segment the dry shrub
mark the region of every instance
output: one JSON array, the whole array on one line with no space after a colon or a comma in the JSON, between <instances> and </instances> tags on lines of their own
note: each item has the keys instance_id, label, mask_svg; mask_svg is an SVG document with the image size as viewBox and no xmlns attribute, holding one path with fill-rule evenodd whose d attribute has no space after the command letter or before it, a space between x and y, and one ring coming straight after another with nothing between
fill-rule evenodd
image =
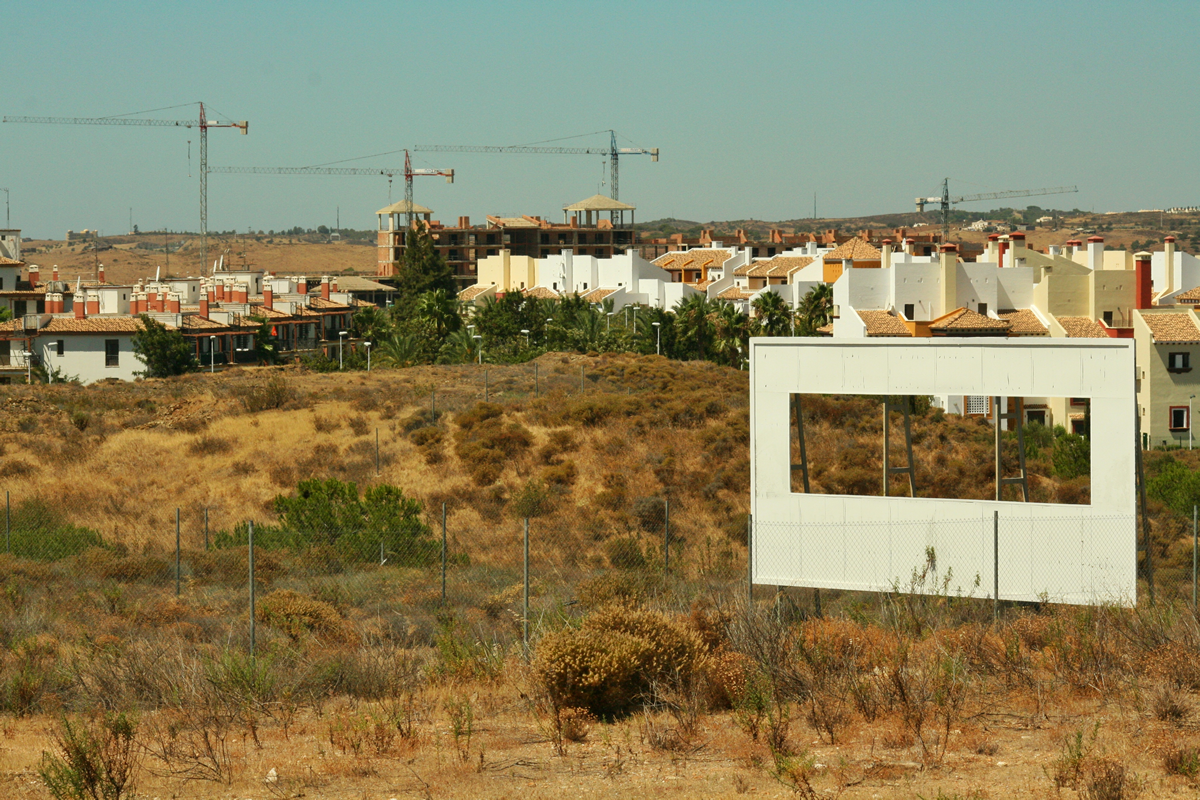
<instances>
[{"instance_id":1,"label":"dry shrub","mask_svg":"<svg viewBox=\"0 0 1200 800\"><path fill-rule=\"evenodd\" d=\"M124 582L143 581L154 583L161 583L171 580L175 574L173 564L165 559L146 554L140 555L121 555L110 550L95 547L87 550L77 557L77 568L80 573L94 578Z\"/></svg>"},{"instance_id":2,"label":"dry shrub","mask_svg":"<svg viewBox=\"0 0 1200 800\"><path fill-rule=\"evenodd\" d=\"M193 439L188 445L188 452L195 456L216 455L228 452L233 448L233 440L215 435L207 434Z\"/></svg>"},{"instance_id":3,"label":"dry shrub","mask_svg":"<svg viewBox=\"0 0 1200 800\"><path fill-rule=\"evenodd\" d=\"M1179 744L1167 748L1162 754L1162 763L1164 771L1172 775L1178 775L1194 780L1200 777L1200 749L1194 745L1185 745Z\"/></svg>"},{"instance_id":4,"label":"dry shrub","mask_svg":"<svg viewBox=\"0 0 1200 800\"><path fill-rule=\"evenodd\" d=\"M1195 649L1179 642L1172 641L1161 645L1153 650L1146 659L1146 669L1148 673L1165 681L1175 688L1193 691L1200 690L1200 661L1196 657Z\"/></svg>"},{"instance_id":5,"label":"dry shrub","mask_svg":"<svg viewBox=\"0 0 1200 800\"><path fill-rule=\"evenodd\" d=\"M281 375L276 375L265 381L235 387L234 394L242 403L246 411L253 413L268 410L281 408L287 403L294 398L295 393L286 380Z\"/></svg>"},{"instance_id":6,"label":"dry shrub","mask_svg":"<svg viewBox=\"0 0 1200 800\"><path fill-rule=\"evenodd\" d=\"M546 467L540 472L541 480L548 485L559 487L569 487L575 483L577 476L577 469L575 464L571 459Z\"/></svg>"},{"instance_id":7,"label":"dry shrub","mask_svg":"<svg viewBox=\"0 0 1200 800\"><path fill-rule=\"evenodd\" d=\"M190 559L193 575L204 582L232 585L246 585L248 581L248 547L238 547L191 554ZM278 554L256 547L255 554L255 573L256 583L269 583L280 574L282 567Z\"/></svg>"},{"instance_id":8,"label":"dry shrub","mask_svg":"<svg viewBox=\"0 0 1200 800\"><path fill-rule=\"evenodd\" d=\"M1125 765L1114 759L1108 758L1098 758L1088 761L1082 772L1082 785L1080 793L1081 800L1128 800L1140 794L1139 782L1134 774L1128 771Z\"/></svg>"},{"instance_id":9,"label":"dry shrub","mask_svg":"<svg viewBox=\"0 0 1200 800\"><path fill-rule=\"evenodd\" d=\"M485 486L494 483L506 467L525 454L532 442L532 436L524 426L516 422L505 423L503 419L503 408L495 404L479 403L470 410L455 417L460 429L455 435L457 455L478 486Z\"/></svg>"},{"instance_id":10,"label":"dry shrub","mask_svg":"<svg viewBox=\"0 0 1200 800\"><path fill-rule=\"evenodd\" d=\"M312 418L312 422L314 429L317 433L328 433L337 430L341 424L341 420L334 415L323 416L314 414Z\"/></svg>"},{"instance_id":11,"label":"dry shrub","mask_svg":"<svg viewBox=\"0 0 1200 800\"><path fill-rule=\"evenodd\" d=\"M564 740L576 743L585 741L592 725L596 722L595 716L587 709L571 707L558 709L555 715L555 722L558 733Z\"/></svg>"},{"instance_id":12,"label":"dry shrub","mask_svg":"<svg viewBox=\"0 0 1200 800\"><path fill-rule=\"evenodd\" d=\"M1193 710L1185 696L1181 695L1177 688L1169 684L1158 687L1151 699L1151 711L1156 719L1178 725L1184 723L1191 715Z\"/></svg>"},{"instance_id":13,"label":"dry shrub","mask_svg":"<svg viewBox=\"0 0 1200 800\"><path fill-rule=\"evenodd\" d=\"M442 460L442 444L444 436L442 429L434 424L413 429L410 433L409 437L423 457L426 463L431 465L438 463Z\"/></svg>"},{"instance_id":14,"label":"dry shrub","mask_svg":"<svg viewBox=\"0 0 1200 800\"><path fill-rule=\"evenodd\" d=\"M576 597L580 605L587 609L592 610L615 604L636 605L645 598L649 590L650 576L644 573L605 571L594 577L587 578L579 582L576 587Z\"/></svg>"},{"instance_id":15,"label":"dry shrub","mask_svg":"<svg viewBox=\"0 0 1200 800\"><path fill-rule=\"evenodd\" d=\"M230 465L230 470L233 475L242 476L246 476L254 474L259 469L254 463L243 460L239 460Z\"/></svg>"},{"instance_id":16,"label":"dry shrub","mask_svg":"<svg viewBox=\"0 0 1200 800\"><path fill-rule=\"evenodd\" d=\"M599 716L625 714L637 707L648 697L652 686L670 680L691 681L704 663L704 647L698 636L682 622L657 612L610 606L586 617L579 629L567 629L548 634L539 645L534 671L555 708L577 707L586 709Z\"/></svg>"},{"instance_id":17,"label":"dry shrub","mask_svg":"<svg viewBox=\"0 0 1200 800\"><path fill-rule=\"evenodd\" d=\"M297 482L296 471L290 464L281 462L273 462L268 469L268 473L273 483L278 486L283 487L290 488L295 486Z\"/></svg>"},{"instance_id":18,"label":"dry shrub","mask_svg":"<svg viewBox=\"0 0 1200 800\"><path fill-rule=\"evenodd\" d=\"M547 465L554 464L562 454L575 450L578 446L571 429L550 431L546 443L539 448L537 454L538 460Z\"/></svg>"},{"instance_id":19,"label":"dry shrub","mask_svg":"<svg viewBox=\"0 0 1200 800\"><path fill-rule=\"evenodd\" d=\"M14 458L6 461L0 467L0 473L10 478L23 478L28 477L36 473L39 468L35 465L21 459Z\"/></svg>"},{"instance_id":20,"label":"dry shrub","mask_svg":"<svg viewBox=\"0 0 1200 800\"><path fill-rule=\"evenodd\" d=\"M257 612L258 619L282 631L294 641L310 636L332 639L344 639L348 633L342 617L333 605L289 589L276 589L263 598Z\"/></svg>"},{"instance_id":21,"label":"dry shrub","mask_svg":"<svg viewBox=\"0 0 1200 800\"><path fill-rule=\"evenodd\" d=\"M370 432L371 426L369 421L364 415L355 415L347 419L348 424L355 436L365 436Z\"/></svg>"}]
</instances>

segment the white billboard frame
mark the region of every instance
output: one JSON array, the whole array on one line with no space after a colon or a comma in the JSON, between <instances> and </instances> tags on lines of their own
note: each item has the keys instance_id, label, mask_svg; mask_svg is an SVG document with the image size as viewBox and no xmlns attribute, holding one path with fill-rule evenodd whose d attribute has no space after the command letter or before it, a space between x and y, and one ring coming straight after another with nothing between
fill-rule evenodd
<instances>
[{"instance_id":1,"label":"white billboard frame","mask_svg":"<svg viewBox=\"0 0 1200 800\"><path fill-rule=\"evenodd\" d=\"M907 584L910 576L925 565L928 548L935 548L939 573L953 569L954 585L978 597L992 597L994 580L1001 600L1082 604L1106 603L1133 604L1136 600L1136 411L1134 342L1124 339L837 339L753 338L750 343L751 509L753 528L750 557L753 584L883 592ZM790 402L792 394L945 395L1090 398L1090 505L1071 505L1006 501L808 494L792 492ZM999 558L994 557L994 513L999 512Z\"/></svg>"}]
</instances>

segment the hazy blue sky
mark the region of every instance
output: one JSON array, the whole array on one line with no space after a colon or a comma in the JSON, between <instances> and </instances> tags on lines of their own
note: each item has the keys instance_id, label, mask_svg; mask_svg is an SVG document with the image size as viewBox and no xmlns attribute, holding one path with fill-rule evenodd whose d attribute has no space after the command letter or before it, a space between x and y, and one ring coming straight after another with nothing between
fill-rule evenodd
<instances>
[{"instance_id":1,"label":"hazy blue sky","mask_svg":"<svg viewBox=\"0 0 1200 800\"><path fill-rule=\"evenodd\" d=\"M422 144L520 144L615 128L627 144L662 148L661 162L633 156L622 161L621 198L638 206L638 219L783 219L810 215L815 191L821 217L908 211L916 194L937 193L943 176L961 193L1078 184L1080 194L1018 202L1109 210L1200 204L1194 31L1200 29L1200 2L924 2L467 2L78 2L18 0L7 6L0 115L105 116L204 100L216 115L251 121L248 137L226 129L210 131L210 164L270 166L315 165ZM0 124L0 185L11 190L12 224L31 236L62 236L67 228L124 232L131 208L140 228L198 229L198 131L154 128ZM528 156L421 153L416 165L457 169L456 184L417 178L416 198L445 222L463 215L541 213L561 220L561 205L596 193L607 173L600 156ZM332 225L338 205L344 227L370 228L389 195L386 178L210 176L210 230ZM356 162L364 166L401 166L402 153ZM190 118L195 106L147 116ZM605 144L606 133L565 143Z\"/></svg>"}]
</instances>

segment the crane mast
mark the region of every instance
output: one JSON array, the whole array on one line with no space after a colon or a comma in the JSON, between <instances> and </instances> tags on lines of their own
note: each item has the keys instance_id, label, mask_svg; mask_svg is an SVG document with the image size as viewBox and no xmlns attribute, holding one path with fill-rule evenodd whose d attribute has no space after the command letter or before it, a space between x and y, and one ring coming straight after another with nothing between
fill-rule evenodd
<instances>
[{"instance_id":1,"label":"crane mast","mask_svg":"<svg viewBox=\"0 0 1200 800\"><path fill-rule=\"evenodd\" d=\"M202 265L207 265L207 144L208 128L230 128L239 129L243 135L248 133L248 121L242 121L225 123L212 121L207 118L204 103L200 101L198 120L171 120L119 117L83 118L71 117L17 116L4 116L3 122L10 123L61 124L84 125L112 125L166 127L199 128L200 132L200 222L201 256Z\"/></svg>"}]
</instances>

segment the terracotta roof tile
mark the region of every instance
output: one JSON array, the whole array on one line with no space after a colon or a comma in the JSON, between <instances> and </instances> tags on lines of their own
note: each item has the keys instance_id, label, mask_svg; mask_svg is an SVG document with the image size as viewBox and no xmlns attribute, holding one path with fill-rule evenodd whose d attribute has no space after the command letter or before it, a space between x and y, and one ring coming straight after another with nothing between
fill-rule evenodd
<instances>
[{"instance_id":1,"label":"terracotta roof tile","mask_svg":"<svg viewBox=\"0 0 1200 800\"><path fill-rule=\"evenodd\" d=\"M881 259L882 255L880 250L859 238L852 238L823 256L826 261L834 261L847 259L868 261Z\"/></svg>"},{"instance_id":2,"label":"terracotta roof tile","mask_svg":"<svg viewBox=\"0 0 1200 800\"><path fill-rule=\"evenodd\" d=\"M930 329L934 331L1001 331L1006 332L1011 329L1011 323L1006 320L993 319L963 307L941 317L930 324Z\"/></svg>"},{"instance_id":3,"label":"terracotta roof tile","mask_svg":"<svg viewBox=\"0 0 1200 800\"><path fill-rule=\"evenodd\" d=\"M734 301L743 301L748 300L753 296L753 292L746 291L734 285L719 293L717 297L719 299Z\"/></svg>"},{"instance_id":4,"label":"terracotta roof tile","mask_svg":"<svg viewBox=\"0 0 1200 800\"><path fill-rule=\"evenodd\" d=\"M1069 338L1108 338L1102 326L1096 321L1087 317L1060 317L1056 318Z\"/></svg>"},{"instance_id":5,"label":"terracotta roof tile","mask_svg":"<svg viewBox=\"0 0 1200 800\"><path fill-rule=\"evenodd\" d=\"M821 326L816 329L816 333L823 335L833 335L833 323L831 322L825 325Z\"/></svg>"},{"instance_id":6,"label":"terracotta roof tile","mask_svg":"<svg viewBox=\"0 0 1200 800\"><path fill-rule=\"evenodd\" d=\"M1004 310L998 311L998 317L1011 323L1010 335L1022 336L1035 335L1048 335L1048 328L1041 323L1035 312L1030 309L1018 309L1016 310Z\"/></svg>"},{"instance_id":7,"label":"terracotta roof tile","mask_svg":"<svg viewBox=\"0 0 1200 800\"><path fill-rule=\"evenodd\" d=\"M473 300L495 287L493 286L474 285L466 288L458 293L458 299L463 302L468 302Z\"/></svg>"},{"instance_id":8,"label":"terracotta roof tile","mask_svg":"<svg viewBox=\"0 0 1200 800\"><path fill-rule=\"evenodd\" d=\"M64 333L137 333L143 329L140 319L127 316L105 316L91 317L80 320L73 317L56 317L51 319L46 326L39 329L37 334ZM0 325L0 332L13 333L22 333L22 320L13 320Z\"/></svg>"},{"instance_id":9,"label":"terracotta roof tile","mask_svg":"<svg viewBox=\"0 0 1200 800\"><path fill-rule=\"evenodd\" d=\"M182 320L182 329L185 330L224 330L229 329L230 326L196 315L185 315Z\"/></svg>"},{"instance_id":10,"label":"terracotta roof tile","mask_svg":"<svg viewBox=\"0 0 1200 800\"><path fill-rule=\"evenodd\" d=\"M590 303L599 303L616 292L617 288L597 288L582 295L583 299Z\"/></svg>"},{"instance_id":11,"label":"terracotta roof tile","mask_svg":"<svg viewBox=\"0 0 1200 800\"><path fill-rule=\"evenodd\" d=\"M866 326L866 333L868 337L902 336L906 337L911 336L910 331L894 313L884 310L857 310L857 314Z\"/></svg>"},{"instance_id":12,"label":"terracotta roof tile","mask_svg":"<svg viewBox=\"0 0 1200 800\"><path fill-rule=\"evenodd\" d=\"M7 257L0 257L0 266L22 266L26 263L19 260L15 260Z\"/></svg>"},{"instance_id":13,"label":"terracotta roof tile","mask_svg":"<svg viewBox=\"0 0 1200 800\"><path fill-rule=\"evenodd\" d=\"M327 300L321 297L312 297L309 302L309 307L314 310L341 310L350 308L351 306L331 300Z\"/></svg>"},{"instance_id":14,"label":"terracotta roof tile","mask_svg":"<svg viewBox=\"0 0 1200 800\"><path fill-rule=\"evenodd\" d=\"M713 249L706 248L667 253L651 262L663 269L679 268L691 261L695 261L694 267L697 268L706 262L710 268L722 266L733 255L730 251L723 249Z\"/></svg>"},{"instance_id":15,"label":"terracotta roof tile","mask_svg":"<svg viewBox=\"0 0 1200 800\"><path fill-rule=\"evenodd\" d=\"M1176 295L1176 301L1186 304L1195 304L1200 303L1200 287L1196 287Z\"/></svg>"},{"instance_id":16,"label":"terracotta roof tile","mask_svg":"<svg viewBox=\"0 0 1200 800\"><path fill-rule=\"evenodd\" d=\"M538 299L546 299L557 300L561 299L560 293L543 286L537 286L522 292L525 296Z\"/></svg>"},{"instance_id":17,"label":"terracotta roof tile","mask_svg":"<svg viewBox=\"0 0 1200 800\"><path fill-rule=\"evenodd\" d=\"M1196 325L1191 314L1186 312L1178 313L1144 314L1140 316L1149 329L1155 343L1189 343L1200 342L1200 329Z\"/></svg>"},{"instance_id":18,"label":"terracotta roof tile","mask_svg":"<svg viewBox=\"0 0 1200 800\"><path fill-rule=\"evenodd\" d=\"M750 263L736 269L734 273L737 276L762 277L783 277L814 262L814 257L780 256L775 256L771 258Z\"/></svg>"}]
</instances>

